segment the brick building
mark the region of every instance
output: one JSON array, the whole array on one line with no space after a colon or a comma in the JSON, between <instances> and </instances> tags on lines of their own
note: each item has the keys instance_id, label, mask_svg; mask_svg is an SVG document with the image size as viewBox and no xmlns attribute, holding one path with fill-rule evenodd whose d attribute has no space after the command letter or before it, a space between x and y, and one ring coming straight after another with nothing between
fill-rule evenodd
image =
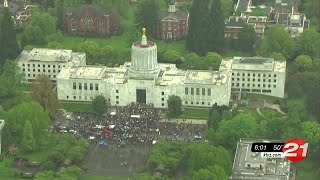
<instances>
[{"instance_id":1,"label":"brick building","mask_svg":"<svg viewBox=\"0 0 320 180\"><path fill-rule=\"evenodd\" d=\"M32 17L32 7L37 7L34 5L26 5L25 7L25 1L23 0L13 0L15 1L0 0L0 16L3 12L6 5L14 21L16 28L22 28L24 27L31 21Z\"/></svg>"},{"instance_id":2,"label":"brick building","mask_svg":"<svg viewBox=\"0 0 320 180\"><path fill-rule=\"evenodd\" d=\"M82 5L78 7L69 7L64 9L63 15L63 19L64 31L72 35L83 35L103 37L107 38L111 37L112 33L118 30L120 22L120 18L119 14L115 11L111 10L106 10L96 5Z\"/></svg>"},{"instance_id":3,"label":"brick building","mask_svg":"<svg viewBox=\"0 0 320 180\"><path fill-rule=\"evenodd\" d=\"M158 35L159 39L164 40L172 41L180 39L186 36L188 32L188 26L189 14L188 12L176 9L176 3L174 0L169 2L169 7L167 11L160 11L159 15L160 14L158 26Z\"/></svg>"}]
</instances>

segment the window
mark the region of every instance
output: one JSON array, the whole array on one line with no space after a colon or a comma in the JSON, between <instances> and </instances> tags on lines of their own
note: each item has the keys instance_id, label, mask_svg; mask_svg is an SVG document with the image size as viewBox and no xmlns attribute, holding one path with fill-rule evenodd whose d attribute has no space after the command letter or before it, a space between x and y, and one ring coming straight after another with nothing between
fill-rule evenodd
<instances>
[{"instance_id":1,"label":"window","mask_svg":"<svg viewBox=\"0 0 320 180\"><path fill-rule=\"evenodd\" d=\"M234 83L232 83L232 86L234 86Z\"/></svg>"},{"instance_id":2,"label":"window","mask_svg":"<svg viewBox=\"0 0 320 180\"><path fill-rule=\"evenodd\" d=\"M248 78L247 81L250 81L250 78Z\"/></svg>"},{"instance_id":3,"label":"window","mask_svg":"<svg viewBox=\"0 0 320 180\"><path fill-rule=\"evenodd\" d=\"M191 88L191 95L194 95L194 88Z\"/></svg>"},{"instance_id":4,"label":"window","mask_svg":"<svg viewBox=\"0 0 320 180\"><path fill-rule=\"evenodd\" d=\"M44 68L43 71L44 72L46 72Z\"/></svg>"},{"instance_id":5,"label":"window","mask_svg":"<svg viewBox=\"0 0 320 180\"><path fill-rule=\"evenodd\" d=\"M260 74L258 74L258 77L260 77Z\"/></svg>"},{"instance_id":6,"label":"window","mask_svg":"<svg viewBox=\"0 0 320 180\"><path fill-rule=\"evenodd\" d=\"M199 95L200 92L199 88L196 88L196 95Z\"/></svg>"},{"instance_id":7,"label":"window","mask_svg":"<svg viewBox=\"0 0 320 180\"><path fill-rule=\"evenodd\" d=\"M30 72L30 69L27 69L28 72Z\"/></svg>"},{"instance_id":8,"label":"window","mask_svg":"<svg viewBox=\"0 0 320 180\"><path fill-rule=\"evenodd\" d=\"M274 76L275 79L277 77L275 73Z\"/></svg>"},{"instance_id":9,"label":"window","mask_svg":"<svg viewBox=\"0 0 320 180\"><path fill-rule=\"evenodd\" d=\"M250 84L247 84L247 87L250 87Z\"/></svg>"},{"instance_id":10,"label":"window","mask_svg":"<svg viewBox=\"0 0 320 180\"><path fill-rule=\"evenodd\" d=\"M198 105L199 105L199 102L195 103Z\"/></svg>"},{"instance_id":11,"label":"window","mask_svg":"<svg viewBox=\"0 0 320 180\"><path fill-rule=\"evenodd\" d=\"M239 87L239 83L238 84L237 82L236 87Z\"/></svg>"},{"instance_id":12,"label":"window","mask_svg":"<svg viewBox=\"0 0 320 180\"><path fill-rule=\"evenodd\" d=\"M274 82L276 82L276 79L274 79Z\"/></svg>"},{"instance_id":13,"label":"window","mask_svg":"<svg viewBox=\"0 0 320 180\"><path fill-rule=\"evenodd\" d=\"M237 73L237 76L240 76L240 73Z\"/></svg>"},{"instance_id":14,"label":"window","mask_svg":"<svg viewBox=\"0 0 320 180\"><path fill-rule=\"evenodd\" d=\"M53 78L56 78L56 75L53 75Z\"/></svg>"},{"instance_id":15,"label":"window","mask_svg":"<svg viewBox=\"0 0 320 180\"><path fill-rule=\"evenodd\" d=\"M255 79L253 79L253 82L255 82Z\"/></svg>"},{"instance_id":16,"label":"window","mask_svg":"<svg viewBox=\"0 0 320 180\"><path fill-rule=\"evenodd\" d=\"M255 87L255 84L253 84L252 87Z\"/></svg>"},{"instance_id":17,"label":"window","mask_svg":"<svg viewBox=\"0 0 320 180\"><path fill-rule=\"evenodd\" d=\"M269 74L269 77L271 77L271 74Z\"/></svg>"},{"instance_id":18,"label":"window","mask_svg":"<svg viewBox=\"0 0 320 180\"><path fill-rule=\"evenodd\" d=\"M231 74L234 75L234 73Z\"/></svg>"},{"instance_id":19,"label":"window","mask_svg":"<svg viewBox=\"0 0 320 180\"><path fill-rule=\"evenodd\" d=\"M265 87L265 84L263 84L263 87Z\"/></svg>"},{"instance_id":20,"label":"window","mask_svg":"<svg viewBox=\"0 0 320 180\"><path fill-rule=\"evenodd\" d=\"M269 79L268 82L271 82L271 79Z\"/></svg>"},{"instance_id":21,"label":"window","mask_svg":"<svg viewBox=\"0 0 320 180\"><path fill-rule=\"evenodd\" d=\"M117 91L116 89L116 93L119 93L118 89Z\"/></svg>"},{"instance_id":22,"label":"window","mask_svg":"<svg viewBox=\"0 0 320 180\"><path fill-rule=\"evenodd\" d=\"M73 96L74 99L76 99L76 96Z\"/></svg>"},{"instance_id":23,"label":"window","mask_svg":"<svg viewBox=\"0 0 320 180\"><path fill-rule=\"evenodd\" d=\"M22 64L23 68L25 65L26 64Z\"/></svg>"},{"instance_id":24,"label":"window","mask_svg":"<svg viewBox=\"0 0 320 180\"><path fill-rule=\"evenodd\" d=\"M269 88L272 86L269 84L268 87Z\"/></svg>"},{"instance_id":25,"label":"window","mask_svg":"<svg viewBox=\"0 0 320 180\"><path fill-rule=\"evenodd\" d=\"M23 70L24 71L25 71L24 67Z\"/></svg>"},{"instance_id":26,"label":"window","mask_svg":"<svg viewBox=\"0 0 320 180\"><path fill-rule=\"evenodd\" d=\"M40 72L40 69L38 69L38 72Z\"/></svg>"},{"instance_id":27,"label":"window","mask_svg":"<svg viewBox=\"0 0 320 180\"><path fill-rule=\"evenodd\" d=\"M93 90L93 83L90 83L90 90Z\"/></svg>"},{"instance_id":28,"label":"window","mask_svg":"<svg viewBox=\"0 0 320 180\"><path fill-rule=\"evenodd\" d=\"M163 101L164 101L164 98L160 99Z\"/></svg>"},{"instance_id":29,"label":"window","mask_svg":"<svg viewBox=\"0 0 320 180\"><path fill-rule=\"evenodd\" d=\"M69 99L69 96L67 96L67 99Z\"/></svg>"},{"instance_id":30,"label":"window","mask_svg":"<svg viewBox=\"0 0 320 180\"><path fill-rule=\"evenodd\" d=\"M34 68L35 66L35 64L31 64L33 65Z\"/></svg>"},{"instance_id":31,"label":"window","mask_svg":"<svg viewBox=\"0 0 320 180\"><path fill-rule=\"evenodd\" d=\"M242 76L245 76L245 73L243 73Z\"/></svg>"},{"instance_id":32,"label":"window","mask_svg":"<svg viewBox=\"0 0 320 180\"><path fill-rule=\"evenodd\" d=\"M50 74L50 69L48 71Z\"/></svg>"},{"instance_id":33,"label":"window","mask_svg":"<svg viewBox=\"0 0 320 180\"><path fill-rule=\"evenodd\" d=\"M245 78L242 78L242 81L245 81Z\"/></svg>"},{"instance_id":34,"label":"window","mask_svg":"<svg viewBox=\"0 0 320 180\"><path fill-rule=\"evenodd\" d=\"M163 95L164 95L164 92L160 93Z\"/></svg>"},{"instance_id":35,"label":"window","mask_svg":"<svg viewBox=\"0 0 320 180\"><path fill-rule=\"evenodd\" d=\"M274 88L276 88L276 85L273 85Z\"/></svg>"},{"instance_id":36,"label":"window","mask_svg":"<svg viewBox=\"0 0 320 180\"><path fill-rule=\"evenodd\" d=\"M33 74L33 77L35 77L35 74Z\"/></svg>"},{"instance_id":37,"label":"window","mask_svg":"<svg viewBox=\"0 0 320 180\"><path fill-rule=\"evenodd\" d=\"M60 65L58 65L58 68L60 68Z\"/></svg>"},{"instance_id":38,"label":"window","mask_svg":"<svg viewBox=\"0 0 320 180\"><path fill-rule=\"evenodd\" d=\"M39 69L40 68L40 64L38 64Z\"/></svg>"},{"instance_id":39,"label":"window","mask_svg":"<svg viewBox=\"0 0 320 180\"><path fill-rule=\"evenodd\" d=\"M116 104L119 104L119 101L116 101Z\"/></svg>"},{"instance_id":40,"label":"window","mask_svg":"<svg viewBox=\"0 0 320 180\"><path fill-rule=\"evenodd\" d=\"M239 77L238 79L237 77L237 81L240 81Z\"/></svg>"},{"instance_id":41,"label":"window","mask_svg":"<svg viewBox=\"0 0 320 180\"><path fill-rule=\"evenodd\" d=\"M250 77L250 73L248 73L249 78Z\"/></svg>"},{"instance_id":42,"label":"window","mask_svg":"<svg viewBox=\"0 0 320 180\"><path fill-rule=\"evenodd\" d=\"M164 106L164 103L162 103L162 106Z\"/></svg>"},{"instance_id":43,"label":"window","mask_svg":"<svg viewBox=\"0 0 320 180\"><path fill-rule=\"evenodd\" d=\"M255 74L253 74L253 77L255 77Z\"/></svg>"},{"instance_id":44,"label":"window","mask_svg":"<svg viewBox=\"0 0 320 180\"><path fill-rule=\"evenodd\" d=\"M99 90L99 86L96 82L95 86L95 90L98 91Z\"/></svg>"},{"instance_id":45,"label":"window","mask_svg":"<svg viewBox=\"0 0 320 180\"><path fill-rule=\"evenodd\" d=\"M260 84L258 84L258 87L260 87Z\"/></svg>"},{"instance_id":46,"label":"window","mask_svg":"<svg viewBox=\"0 0 320 180\"><path fill-rule=\"evenodd\" d=\"M54 73L57 71L53 70L53 74Z\"/></svg>"},{"instance_id":47,"label":"window","mask_svg":"<svg viewBox=\"0 0 320 180\"><path fill-rule=\"evenodd\" d=\"M55 68L55 65L53 65L53 68Z\"/></svg>"},{"instance_id":48,"label":"window","mask_svg":"<svg viewBox=\"0 0 320 180\"><path fill-rule=\"evenodd\" d=\"M48 65L48 68L50 68L50 65Z\"/></svg>"},{"instance_id":49,"label":"window","mask_svg":"<svg viewBox=\"0 0 320 180\"><path fill-rule=\"evenodd\" d=\"M186 86L185 91L185 95L188 95L188 88Z\"/></svg>"},{"instance_id":50,"label":"window","mask_svg":"<svg viewBox=\"0 0 320 180\"><path fill-rule=\"evenodd\" d=\"M185 104L188 104L188 101L185 101Z\"/></svg>"},{"instance_id":51,"label":"window","mask_svg":"<svg viewBox=\"0 0 320 180\"><path fill-rule=\"evenodd\" d=\"M49 76L50 79L51 77L51 75L47 75Z\"/></svg>"},{"instance_id":52,"label":"window","mask_svg":"<svg viewBox=\"0 0 320 180\"><path fill-rule=\"evenodd\" d=\"M193 102L191 100L191 105L193 105Z\"/></svg>"},{"instance_id":53,"label":"window","mask_svg":"<svg viewBox=\"0 0 320 180\"><path fill-rule=\"evenodd\" d=\"M266 74L263 74L263 77L266 77Z\"/></svg>"},{"instance_id":54,"label":"window","mask_svg":"<svg viewBox=\"0 0 320 180\"><path fill-rule=\"evenodd\" d=\"M263 82L265 82L265 79L263 79Z\"/></svg>"},{"instance_id":55,"label":"window","mask_svg":"<svg viewBox=\"0 0 320 180\"><path fill-rule=\"evenodd\" d=\"M208 102L208 105L210 105L210 102Z\"/></svg>"},{"instance_id":56,"label":"window","mask_svg":"<svg viewBox=\"0 0 320 180\"><path fill-rule=\"evenodd\" d=\"M87 83L84 83L84 90L87 90Z\"/></svg>"},{"instance_id":57,"label":"window","mask_svg":"<svg viewBox=\"0 0 320 180\"><path fill-rule=\"evenodd\" d=\"M79 83L79 90L82 90L82 83Z\"/></svg>"},{"instance_id":58,"label":"window","mask_svg":"<svg viewBox=\"0 0 320 180\"><path fill-rule=\"evenodd\" d=\"M258 79L258 82L260 82L260 79Z\"/></svg>"},{"instance_id":59,"label":"window","mask_svg":"<svg viewBox=\"0 0 320 180\"><path fill-rule=\"evenodd\" d=\"M202 88L202 94L204 97L205 93L205 88Z\"/></svg>"},{"instance_id":60,"label":"window","mask_svg":"<svg viewBox=\"0 0 320 180\"><path fill-rule=\"evenodd\" d=\"M242 83L242 87L246 86L244 85L246 84Z\"/></svg>"},{"instance_id":61,"label":"window","mask_svg":"<svg viewBox=\"0 0 320 180\"><path fill-rule=\"evenodd\" d=\"M208 96L211 96L211 89L209 87L208 92Z\"/></svg>"},{"instance_id":62,"label":"window","mask_svg":"<svg viewBox=\"0 0 320 180\"><path fill-rule=\"evenodd\" d=\"M116 96L116 99L119 99L119 96Z\"/></svg>"},{"instance_id":63,"label":"window","mask_svg":"<svg viewBox=\"0 0 320 180\"><path fill-rule=\"evenodd\" d=\"M74 91L76 88L76 84L77 83L73 82L73 87Z\"/></svg>"},{"instance_id":64,"label":"window","mask_svg":"<svg viewBox=\"0 0 320 180\"><path fill-rule=\"evenodd\" d=\"M232 81L234 81L234 78L232 78Z\"/></svg>"},{"instance_id":65,"label":"window","mask_svg":"<svg viewBox=\"0 0 320 180\"><path fill-rule=\"evenodd\" d=\"M30 64L27 64L28 67L30 67Z\"/></svg>"},{"instance_id":66,"label":"window","mask_svg":"<svg viewBox=\"0 0 320 180\"><path fill-rule=\"evenodd\" d=\"M45 68L45 65L43 65L43 68Z\"/></svg>"}]
</instances>

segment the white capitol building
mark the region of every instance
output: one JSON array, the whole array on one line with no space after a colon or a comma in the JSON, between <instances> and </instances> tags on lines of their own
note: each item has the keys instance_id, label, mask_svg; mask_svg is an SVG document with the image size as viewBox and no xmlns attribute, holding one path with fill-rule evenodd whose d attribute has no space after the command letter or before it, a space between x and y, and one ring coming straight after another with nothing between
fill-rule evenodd
<instances>
[{"instance_id":1,"label":"white capitol building","mask_svg":"<svg viewBox=\"0 0 320 180\"><path fill-rule=\"evenodd\" d=\"M101 66L85 65L85 53L75 53L69 50L34 49L30 51L23 51L17 59L20 67L26 75L26 79L30 82L36 77L41 74L46 74L54 81L56 81L58 98L59 100L68 101L91 101L96 95L103 95L111 105L124 106L132 102L147 103L152 103L155 107L162 108L166 108L169 95L176 95L181 97L183 106L210 107L216 103L219 105L229 105L231 95L231 91L249 92L263 94L283 98L285 81L286 67L286 62L278 62L268 58L236 58L226 61L222 61L219 71L203 70L181 70L176 68L175 64L163 64L157 62L157 47L155 43L147 40L144 29L141 41L133 43L132 50L131 62L127 62L119 67L109 68L105 66ZM36 51L37 58L33 58Z\"/></svg>"}]
</instances>

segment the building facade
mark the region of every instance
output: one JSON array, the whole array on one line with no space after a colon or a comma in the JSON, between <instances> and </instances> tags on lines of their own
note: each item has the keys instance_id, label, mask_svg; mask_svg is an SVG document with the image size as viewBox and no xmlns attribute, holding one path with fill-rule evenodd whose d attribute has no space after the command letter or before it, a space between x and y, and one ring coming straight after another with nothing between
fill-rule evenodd
<instances>
[{"instance_id":1,"label":"building facade","mask_svg":"<svg viewBox=\"0 0 320 180\"><path fill-rule=\"evenodd\" d=\"M177 95L181 97L183 106L210 107L216 103L219 105L229 105L231 94L231 79L229 71L213 72L215 71L186 71L177 69L174 64L161 64L157 62L157 47L155 43L147 40L144 33L141 41L133 43L132 50L131 62L127 62L123 65L117 68L108 68L104 66L83 66L64 68L57 77L57 91L59 100L74 101L91 101L96 95L103 95L111 105L124 106L132 102L145 103L151 103L158 108L167 108L167 101L170 95Z\"/></svg>"},{"instance_id":2,"label":"building facade","mask_svg":"<svg viewBox=\"0 0 320 180\"><path fill-rule=\"evenodd\" d=\"M25 27L31 20L32 18L32 7L36 7L36 5L25 5L25 1L10 1L4 0L3 2L0 0L0 14L2 14L4 10L4 8L8 8L8 10L12 17L14 21L15 26L17 29Z\"/></svg>"},{"instance_id":3,"label":"building facade","mask_svg":"<svg viewBox=\"0 0 320 180\"><path fill-rule=\"evenodd\" d=\"M119 14L115 11L111 10L108 11L96 5L83 5L74 8L72 7L65 8L63 11L63 23L64 31L72 35L80 35L95 36L109 38L111 37L112 33L118 31L120 23L120 18Z\"/></svg>"},{"instance_id":4,"label":"building facade","mask_svg":"<svg viewBox=\"0 0 320 180\"><path fill-rule=\"evenodd\" d=\"M286 61L282 62L276 61L270 58L246 57L236 57L229 61L223 60L221 63L219 71L227 70L231 72L231 82L232 92L253 93L262 94L281 98L285 98L285 89L286 67Z\"/></svg>"},{"instance_id":5,"label":"building facade","mask_svg":"<svg viewBox=\"0 0 320 180\"><path fill-rule=\"evenodd\" d=\"M251 152L252 144L261 142L266 143L274 142L277 143L281 143L281 141L260 140L248 139L240 139L240 142L238 142L235 156L233 166L232 174L229 180L295 180L296 171L291 164L291 162L284 158L266 158L262 157L262 152Z\"/></svg>"},{"instance_id":6,"label":"building facade","mask_svg":"<svg viewBox=\"0 0 320 180\"><path fill-rule=\"evenodd\" d=\"M187 11L183 11L178 9L176 9L176 2L173 0L168 3L169 7L167 11L160 11L159 16L160 22L159 20L158 27L158 35L159 39L169 41L174 41L182 38L186 36L188 32L189 14Z\"/></svg>"},{"instance_id":7,"label":"building facade","mask_svg":"<svg viewBox=\"0 0 320 180\"><path fill-rule=\"evenodd\" d=\"M16 58L19 66L24 74L27 82L31 82L35 79L40 75L45 75L49 76L54 83L57 76L63 68L78 65L86 65L86 54L84 53L72 52L72 50L58 50L39 48L34 48L31 50L26 50L22 51L20 55Z\"/></svg>"}]
</instances>

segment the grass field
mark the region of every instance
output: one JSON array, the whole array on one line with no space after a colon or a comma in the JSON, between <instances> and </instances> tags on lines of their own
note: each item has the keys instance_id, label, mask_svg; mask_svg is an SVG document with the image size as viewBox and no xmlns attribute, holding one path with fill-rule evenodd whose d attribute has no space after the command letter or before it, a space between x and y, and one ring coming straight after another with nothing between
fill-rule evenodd
<instances>
[{"instance_id":1,"label":"grass field","mask_svg":"<svg viewBox=\"0 0 320 180\"><path fill-rule=\"evenodd\" d=\"M247 99L254 100L266 100L271 103L273 103L279 99L279 98L274 97L260 94L254 94L248 93L245 98Z\"/></svg>"},{"instance_id":2,"label":"grass field","mask_svg":"<svg viewBox=\"0 0 320 180\"><path fill-rule=\"evenodd\" d=\"M78 178L80 179L78 180L129 180L132 178L126 177L115 177L99 176L83 176Z\"/></svg>"},{"instance_id":3,"label":"grass field","mask_svg":"<svg viewBox=\"0 0 320 180\"><path fill-rule=\"evenodd\" d=\"M68 112L73 112L77 111L84 112L92 112L92 107L91 103L83 103L79 102L81 103L67 102L61 102L62 107Z\"/></svg>"},{"instance_id":4,"label":"grass field","mask_svg":"<svg viewBox=\"0 0 320 180\"><path fill-rule=\"evenodd\" d=\"M297 170L298 168L297 175L297 180L319 180L320 178L315 172L316 170L316 165L313 160L307 158L307 159L303 161L296 164Z\"/></svg>"},{"instance_id":5,"label":"grass field","mask_svg":"<svg viewBox=\"0 0 320 180\"><path fill-rule=\"evenodd\" d=\"M209 112L209 108L186 108L185 107L184 112L180 117L181 118L191 119L208 120Z\"/></svg>"}]
</instances>

